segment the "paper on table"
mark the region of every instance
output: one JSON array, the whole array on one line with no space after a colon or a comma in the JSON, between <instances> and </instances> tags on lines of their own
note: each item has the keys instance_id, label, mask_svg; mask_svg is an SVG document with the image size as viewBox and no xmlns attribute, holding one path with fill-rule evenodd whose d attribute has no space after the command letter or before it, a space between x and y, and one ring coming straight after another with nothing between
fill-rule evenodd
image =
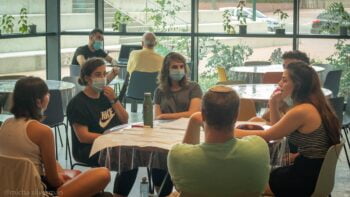
<instances>
[{"instance_id":1,"label":"paper on table","mask_svg":"<svg viewBox=\"0 0 350 197\"><path fill-rule=\"evenodd\" d=\"M161 123L158 124L158 127L163 128L169 129L182 130L186 130L189 120L189 118L182 118L172 121Z\"/></svg>"},{"instance_id":2,"label":"paper on table","mask_svg":"<svg viewBox=\"0 0 350 197\"><path fill-rule=\"evenodd\" d=\"M107 147L123 146L142 147L152 147L165 150L169 150L173 145L177 143L181 143L185 133L185 130L175 129L148 128L147 128L130 128L117 132L112 132L108 134L100 136L94 141L93 146L91 150L90 155L91 156ZM201 137L200 141L203 142L204 140L204 134L205 133L201 132Z\"/></svg>"}]
</instances>

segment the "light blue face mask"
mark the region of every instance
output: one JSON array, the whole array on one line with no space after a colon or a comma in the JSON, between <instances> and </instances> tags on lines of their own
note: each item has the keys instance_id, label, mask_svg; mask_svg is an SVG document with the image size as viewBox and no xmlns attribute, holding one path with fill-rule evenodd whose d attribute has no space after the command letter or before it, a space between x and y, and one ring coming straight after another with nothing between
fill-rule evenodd
<instances>
[{"instance_id":1,"label":"light blue face mask","mask_svg":"<svg viewBox=\"0 0 350 197\"><path fill-rule=\"evenodd\" d=\"M170 73L168 74L170 74L170 78L175 81L180 81L185 75L185 70L183 69L170 69Z\"/></svg>"},{"instance_id":2,"label":"light blue face mask","mask_svg":"<svg viewBox=\"0 0 350 197\"><path fill-rule=\"evenodd\" d=\"M103 41L97 40L95 40L93 44L93 48L96 50L103 49Z\"/></svg>"},{"instance_id":3,"label":"light blue face mask","mask_svg":"<svg viewBox=\"0 0 350 197\"><path fill-rule=\"evenodd\" d=\"M288 96L282 100L288 105L286 106L290 106L289 107L293 106L294 102L293 104L293 98L292 100L291 96Z\"/></svg>"},{"instance_id":4,"label":"light blue face mask","mask_svg":"<svg viewBox=\"0 0 350 197\"><path fill-rule=\"evenodd\" d=\"M106 86L107 82L106 78L105 77L103 78L93 78L92 81L92 87L95 92L100 92L102 91L104 86Z\"/></svg>"}]
</instances>

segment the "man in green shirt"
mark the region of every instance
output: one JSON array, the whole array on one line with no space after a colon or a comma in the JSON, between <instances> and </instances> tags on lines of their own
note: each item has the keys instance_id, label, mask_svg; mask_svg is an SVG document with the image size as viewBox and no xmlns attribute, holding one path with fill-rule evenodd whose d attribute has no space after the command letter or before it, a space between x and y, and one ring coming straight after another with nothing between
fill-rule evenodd
<instances>
[{"instance_id":1,"label":"man in green shirt","mask_svg":"<svg viewBox=\"0 0 350 197\"><path fill-rule=\"evenodd\" d=\"M168 164L169 172L176 188L180 192L185 195L198 196L258 196L263 192L268 181L270 169L269 164L269 152L267 144L263 139L257 136L252 136L239 139L235 138L233 134L234 126L237 118L239 105L239 97L232 89L224 86L215 86L204 95L202 103L202 111L192 115L189 122L182 144L177 144L173 146L168 155ZM205 143L199 143L201 126L203 126L205 135Z\"/></svg>"}]
</instances>

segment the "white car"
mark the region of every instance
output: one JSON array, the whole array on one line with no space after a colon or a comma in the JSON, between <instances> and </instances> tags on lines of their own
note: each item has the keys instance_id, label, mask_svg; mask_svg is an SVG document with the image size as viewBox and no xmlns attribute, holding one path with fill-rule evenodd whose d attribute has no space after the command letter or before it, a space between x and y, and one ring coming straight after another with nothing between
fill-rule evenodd
<instances>
[{"instance_id":1,"label":"white car","mask_svg":"<svg viewBox=\"0 0 350 197\"><path fill-rule=\"evenodd\" d=\"M280 27L280 24L278 20L271 18L268 17L261 12L257 10L256 11L256 21L259 22L265 22L267 25L268 31L273 32L278 28ZM237 17L240 11L240 8L234 7L223 7L218 9L221 11L230 10L232 15L231 20L233 21L237 21L238 19ZM247 20L253 20L253 9L244 7L243 10L243 16L246 16Z\"/></svg>"}]
</instances>

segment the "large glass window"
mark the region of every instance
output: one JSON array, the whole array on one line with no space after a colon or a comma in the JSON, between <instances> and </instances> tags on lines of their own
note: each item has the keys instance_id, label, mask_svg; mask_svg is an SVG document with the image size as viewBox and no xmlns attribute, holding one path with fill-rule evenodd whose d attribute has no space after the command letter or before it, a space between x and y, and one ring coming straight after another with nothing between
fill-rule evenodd
<instances>
[{"instance_id":1,"label":"large glass window","mask_svg":"<svg viewBox=\"0 0 350 197\"><path fill-rule=\"evenodd\" d=\"M350 1L314 1L302 0L300 3L300 33L305 34L339 34L340 26L350 26ZM344 11L341 9L344 8Z\"/></svg>"},{"instance_id":2,"label":"large glass window","mask_svg":"<svg viewBox=\"0 0 350 197\"><path fill-rule=\"evenodd\" d=\"M132 1L132 7L130 1L126 0L122 0L120 1L104 1L105 31L136 32L152 31L159 32L189 32L191 28L191 0L168 0L156 1L152 0ZM127 25L120 25L125 24Z\"/></svg>"},{"instance_id":3,"label":"large glass window","mask_svg":"<svg viewBox=\"0 0 350 197\"><path fill-rule=\"evenodd\" d=\"M46 60L45 41L45 37L32 37L30 38L24 38L4 39L0 39L0 45L8 47L0 47L0 75L26 75L37 76L46 79Z\"/></svg>"},{"instance_id":4,"label":"large glass window","mask_svg":"<svg viewBox=\"0 0 350 197\"><path fill-rule=\"evenodd\" d=\"M60 4L61 6L61 31L73 30L78 31L91 31L95 26L95 1L93 0L61 0Z\"/></svg>"},{"instance_id":5,"label":"large glass window","mask_svg":"<svg viewBox=\"0 0 350 197\"><path fill-rule=\"evenodd\" d=\"M286 32L291 33L293 29L293 0L278 0L280 1L272 0L256 1L255 8L254 7L253 0L243 1L245 3L240 3L240 0L210 0L212 1L204 0L199 0L199 32L216 32L239 33L239 25L247 25L247 33L273 33L277 29L282 27L286 29ZM277 11L277 13L273 12Z\"/></svg>"},{"instance_id":6,"label":"large glass window","mask_svg":"<svg viewBox=\"0 0 350 197\"><path fill-rule=\"evenodd\" d=\"M41 33L46 31L45 26L45 0L25 1L15 1L0 0L0 31L2 36L15 35L20 38L4 39L5 38L0 39L0 45L2 46L0 49L0 75L32 75L46 78L46 62L45 41L45 37L35 37L21 38L22 34L26 36L30 33L34 35L35 31Z\"/></svg>"},{"instance_id":7,"label":"large glass window","mask_svg":"<svg viewBox=\"0 0 350 197\"><path fill-rule=\"evenodd\" d=\"M313 64L318 64L326 68L326 71L321 75L321 79L325 80L324 79L326 74L328 70L338 69L342 70L341 80L340 85L340 95L345 96L350 96L350 42L349 40L321 39L317 39L317 41L314 39L300 39L299 44L299 50L306 52L309 56Z\"/></svg>"},{"instance_id":8,"label":"large glass window","mask_svg":"<svg viewBox=\"0 0 350 197\"><path fill-rule=\"evenodd\" d=\"M199 47L200 51L198 72L200 84L205 91L210 87L218 82L217 67L224 67L228 78L231 79L235 78L234 74L231 72L233 67L243 66L245 61L269 61L273 64L281 64L282 60L282 53L286 51L292 50L292 39L273 38L269 39L263 38L220 38L207 37L203 38L200 38L200 45Z\"/></svg>"}]
</instances>

